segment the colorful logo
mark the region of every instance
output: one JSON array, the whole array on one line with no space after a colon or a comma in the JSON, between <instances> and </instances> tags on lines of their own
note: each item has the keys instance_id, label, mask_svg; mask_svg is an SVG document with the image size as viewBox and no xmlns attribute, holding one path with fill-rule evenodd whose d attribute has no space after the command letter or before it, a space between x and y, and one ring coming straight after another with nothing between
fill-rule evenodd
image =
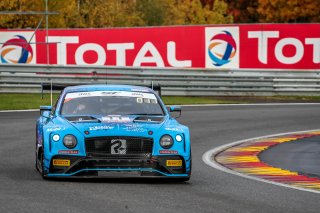
<instances>
[{"instance_id":1,"label":"colorful logo","mask_svg":"<svg viewBox=\"0 0 320 213\"><path fill-rule=\"evenodd\" d=\"M237 48L236 43L230 32L226 31L223 31L223 33L218 34L212 37L210 41L210 43L208 47L208 53L210 58L215 66L221 66L230 62L232 58L236 55Z\"/></svg>"},{"instance_id":2,"label":"colorful logo","mask_svg":"<svg viewBox=\"0 0 320 213\"><path fill-rule=\"evenodd\" d=\"M15 63L13 64L22 63L29 63L32 61L33 55L33 51L31 46L26 39L26 38L20 35L15 35L14 38L8 40L2 45L0 58L2 63Z\"/></svg>"}]
</instances>

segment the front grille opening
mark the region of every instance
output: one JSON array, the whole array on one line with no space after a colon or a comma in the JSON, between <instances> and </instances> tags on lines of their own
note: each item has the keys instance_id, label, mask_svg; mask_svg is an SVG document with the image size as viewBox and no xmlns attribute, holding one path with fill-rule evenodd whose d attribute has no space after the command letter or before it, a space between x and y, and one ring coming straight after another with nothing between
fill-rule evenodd
<instances>
[{"instance_id":1,"label":"front grille opening","mask_svg":"<svg viewBox=\"0 0 320 213\"><path fill-rule=\"evenodd\" d=\"M123 136L125 137L117 136L109 136L107 137L89 138L85 140L86 152L87 156L90 157L114 158L151 158L153 147L153 138L135 137L131 137Z\"/></svg>"}]
</instances>

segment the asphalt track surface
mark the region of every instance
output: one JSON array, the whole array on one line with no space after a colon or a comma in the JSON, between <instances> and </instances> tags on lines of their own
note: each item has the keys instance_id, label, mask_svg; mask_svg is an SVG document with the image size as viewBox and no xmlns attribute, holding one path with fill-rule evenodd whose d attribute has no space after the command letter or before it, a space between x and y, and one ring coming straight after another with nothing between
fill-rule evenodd
<instances>
[{"instance_id":1,"label":"asphalt track surface","mask_svg":"<svg viewBox=\"0 0 320 213\"><path fill-rule=\"evenodd\" d=\"M219 212L315 212L320 212L319 194L292 189L252 180L222 172L206 165L202 160L202 155L208 150L225 144L244 139L273 134L314 129L320 129L320 105L295 105L291 106L230 106L208 107L184 107L180 122L189 126L191 130L193 165L193 174L191 180L185 183L179 183L150 180L113 179L93 180L43 180L34 168L35 122L39 112L14 112L0 113L0 212L87 212Z\"/></svg>"},{"instance_id":2,"label":"asphalt track surface","mask_svg":"<svg viewBox=\"0 0 320 213\"><path fill-rule=\"evenodd\" d=\"M266 150L259 155L260 159L265 162L272 166L288 170L298 172L301 174L305 174L310 177L315 177L320 178L320 136L315 136L317 137L313 137L301 139L291 142L278 145Z\"/></svg>"}]
</instances>

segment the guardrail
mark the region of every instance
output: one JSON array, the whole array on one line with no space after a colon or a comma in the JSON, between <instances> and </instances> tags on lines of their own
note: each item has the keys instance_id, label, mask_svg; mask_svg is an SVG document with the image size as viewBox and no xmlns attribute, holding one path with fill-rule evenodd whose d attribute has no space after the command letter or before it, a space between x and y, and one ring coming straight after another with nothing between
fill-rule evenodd
<instances>
[{"instance_id":1,"label":"guardrail","mask_svg":"<svg viewBox=\"0 0 320 213\"><path fill-rule=\"evenodd\" d=\"M286 95L318 96L320 91L320 70L297 71L243 70L218 70L194 69L134 68L122 67L88 66L28 65L0 65L0 93L39 93L41 90L41 83L54 83L77 84L117 84L150 85L152 81L156 84L160 84L162 88L162 95L201 96L263 96Z\"/></svg>"}]
</instances>

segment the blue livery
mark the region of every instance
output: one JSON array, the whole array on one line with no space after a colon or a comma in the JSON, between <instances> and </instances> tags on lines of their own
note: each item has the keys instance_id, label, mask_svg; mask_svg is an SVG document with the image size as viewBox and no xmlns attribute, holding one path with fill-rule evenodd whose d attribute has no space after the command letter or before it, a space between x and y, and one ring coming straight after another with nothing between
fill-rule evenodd
<instances>
[{"instance_id":1,"label":"blue livery","mask_svg":"<svg viewBox=\"0 0 320 213\"><path fill-rule=\"evenodd\" d=\"M154 177L175 178L180 181L189 181L191 174L191 152L189 128L178 123L174 117L181 115L181 108L177 106L165 107L157 93L150 88L124 85L84 85L67 87L61 93L54 107L46 106L40 107L40 117L37 121L36 132L36 168L44 178L57 177Z\"/></svg>"}]
</instances>

